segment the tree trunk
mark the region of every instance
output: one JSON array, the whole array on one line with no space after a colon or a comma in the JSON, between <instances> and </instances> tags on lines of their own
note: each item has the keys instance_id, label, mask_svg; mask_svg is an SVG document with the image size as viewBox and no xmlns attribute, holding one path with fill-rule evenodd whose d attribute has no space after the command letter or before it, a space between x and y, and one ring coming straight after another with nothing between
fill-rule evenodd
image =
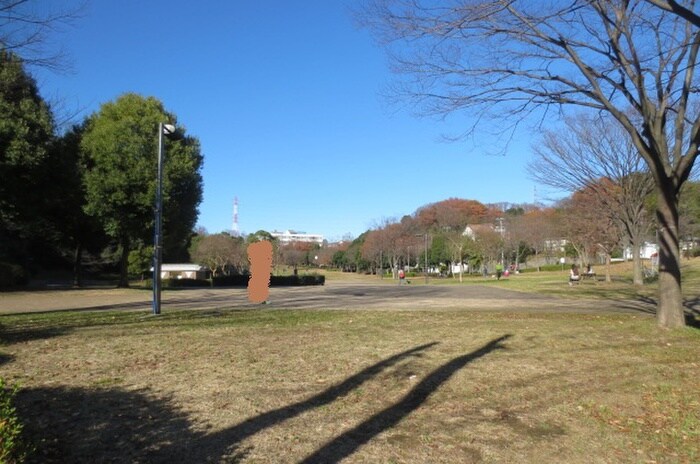
<instances>
[{"instance_id":1,"label":"tree trunk","mask_svg":"<svg viewBox=\"0 0 700 464\"><path fill-rule=\"evenodd\" d=\"M658 237L660 249L659 254L659 298L657 310L657 322L660 327L669 328L676 328L685 326L685 321L681 289L680 257L678 227L679 223L678 206L678 198L672 186L661 185L658 189L658 204L656 213L658 222Z\"/></svg>"},{"instance_id":2,"label":"tree trunk","mask_svg":"<svg viewBox=\"0 0 700 464\"><path fill-rule=\"evenodd\" d=\"M82 252L83 250L82 243L79 242L76 246L74 253L73 268L73 287L82 287Z\"/></svg>"},{"instance_id":3,"label":"tree trunk","mask_svg":"<svg viewBox=\"0 0 700 464\"><path fill-rule=\"evenodd\" d=\"M632 241L631 247L633 258L633 284L641 286L644 282L642 272L642 266L640 254L641 246L641 241L637 236L634 241Z\"/></svg>"},{"instance_id":4,"label":"tree trunk","mask_svg":"<svg viewBox=\"0 0 700 464\"><path fill-rule=\"evenodd\" d=\"M128 239L122 239L121 247L120 268L120 274L118 284L118 288L129 288L128 273L128 266L129 246L130 244Z\"/></svg>"}]
</instances>

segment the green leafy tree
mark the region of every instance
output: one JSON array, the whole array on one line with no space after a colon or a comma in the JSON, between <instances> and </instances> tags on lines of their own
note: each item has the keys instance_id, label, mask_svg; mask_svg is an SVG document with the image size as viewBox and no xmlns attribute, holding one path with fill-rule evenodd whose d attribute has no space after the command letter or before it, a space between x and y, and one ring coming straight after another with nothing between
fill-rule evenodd
<instances>
[{"instance_id":1,"label":"green leafy tree","mask_svg":"<svg viewBox=\"0 0 700 464\"><path fill-rule=\"evenodd\" d=\"M154 253L153 246L148 246L141 244L141 245L130 251L128 259L128 274L131 276L140 276L143 278L150 271L153 261L153 255Z\"/></svg>"},{"instance_id":2,"label":"green leafy tree","mask_svg":"<svg viewBox=\"0 0 700 464\"><path fill-rule=\"evenodd\" d=\"M21 59L10 52L0 50L0 261L7 261L27 266L31 260L33 245L42 242L48 230L44 208L46 193L47 161L49 157L49 145L53 135L54 125L49 107L40 96L35 81L25 70Z\"/></svg>"},{"instance_id":3,"label":"green leafy tree","mask_svg":"<svg viewBox=\"0 0 700 464\"><path fill-rule=\"evenodd\" d=\"M683 250L687 258L690 257L693 252L697 250L697 241L700 240L700 182L687 182L681 195L680 206L680 226L681 236L683 240Z\"/></svg>"},{"instance_id":4,"label":"green leafy tree","mask_svg":"<svg viewBox=\"0 0 700 464\"><path fill-rule=\"evenodd\" d=\"M154 98L128 93L105 105L88 119L81 145L87 159L85 182L87 200L86 211L99 219L105 231L120 247L120 273L119 286L128 286L128 257L132 247L142 241L147 243L153 234L157 158L158 124L164 122L176 125L176 138L172 140L165 138L165 157L163 181L163 210L164 260L168 259L167 252L173 247L186 249L198 215L197 209L202 197L202 180L200 172L203 160L198 140L185 134L184 128L178 125L174 114L166 112L161 102Z\"/></svg>"},{"instance_id":5,"label":"green leafy tree","mask_svg":"<svg viewBox=\"0 0 700 464\"><path fill-rule=\"evenodd\" d=\"M274 244L278 241L273 237L271 233L265 230L259 230L253 234L249 234L246 239L248 244L257 242L262 241L268 241Z\"/></svg>"},{"instance_id":6,"label":"green leafy tree","mask_svg":"<svg viewBox=\"0 0 700 464\"><path fill-rule=\"evenodd\" d=\"M55 139L51 147L47 180L48 191L45 201L50 205L48 218L55 227L57 235L56 245L63 256L68 256L72 264L74 286L82 286L83 255L85 251L99 253L109 242L97 219L85 213L86 193L84 183L85 165L80 145L84 128L82 125L73 127Z\"/></svg>"}]
</instances>

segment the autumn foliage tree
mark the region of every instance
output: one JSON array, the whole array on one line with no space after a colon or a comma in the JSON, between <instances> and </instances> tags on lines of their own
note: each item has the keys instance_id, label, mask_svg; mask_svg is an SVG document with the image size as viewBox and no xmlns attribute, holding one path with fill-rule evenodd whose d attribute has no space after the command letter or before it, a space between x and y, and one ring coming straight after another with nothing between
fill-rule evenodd
<instances>
[{"instance_id":1,"label":"autumn foliage tree","mask_svg":"<svg viewBox=\"0 0 700 464\"><path fill-rule=\"evenodd\" d=\"M654 182L642 158L626 132L607 118L599 115L590 118L580 115L575 118L567 118L564 122L565 131L546 130L539 144L533 147L535 155L528 165L529 174L539 183L570 192L575 196L584 190L588 198L600 208L597 218L616 227L630 244L633 258L633 282L638 285L643 284L640 251L643 242L651 226L650 214L647 209L648 199L654 188Z\"/></svg>"},{"instance_id":2,"label":"autumn foliage tree","mask_svg":"<svg viewBox=\"0 0 700 464\"><path fill-rule=\"evenodd\" d=\"M682 295L679 244L679 196L700 152L700 97L697 72L700 34L694 0L601 0L558 2L536 2L525 0L448 0L439 4L426 0L376 0L370 2L360 16L390 53L394 69L398 72L397 97L414 101L422 113L442 115L461 112L474 116L471 131L489 118L496 118L498 127L510 129L534 115L539 124L547 121L547 116L571 108L607 114L625 131L649 169L658 199L656 213L660 251L659 297L656 320L660 326L669 328L685 326Z\"/></svg>"}]
</instances>

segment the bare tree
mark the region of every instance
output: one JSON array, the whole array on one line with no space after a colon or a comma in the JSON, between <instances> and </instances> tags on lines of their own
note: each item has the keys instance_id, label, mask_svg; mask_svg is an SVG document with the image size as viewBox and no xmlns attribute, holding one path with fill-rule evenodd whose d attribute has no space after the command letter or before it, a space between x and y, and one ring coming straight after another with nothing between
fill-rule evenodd
<instances>
[{"instance_id":1,"label":"bare tree","mask_svg":"<svg viewBox=\"0 0 700 464\"><path fill-rule=\"evenodd\" d=\"M654 182L644 162L625 131L618 125L604 117L588 118L580 114L577 118L566 118L564 131L546 131L542 143L533 147L535 155L527 167L531 177L543 184L572 193L585 190L588 196L592 196L596 205L600 206L600 212L590 219L597 222L612 222L629 241L632 248L634 276L633 280L636 285L643 285L640 250L651 224L645 207L647 198L654 191ZM598 224L589 224L592 228Z\"/></svg>"},{"instance_id":2,"label":"bare tree","mask_svg":"<svg viewBox=\"0 0 700 464\"><path fill-rule=\"evenodd\" d=\"M682 298L678 224L678 200L681 187L688 178L698 154L700 127L696 69L700 44L700 30L678 12L661 7L676 4L693 13L694 1L600 0L572 0L565 2L534 2L526 0L455 0L436 3L418 0L376 0L366 9L363 19L389 49L396 71L408 77L398 88L398 95L413 99L424 114L443 114L467 110L481 122L484 116L497 116L501 127L509 120L514 125L533 115L544 121L549 111L573 106L611 115L624 129L649 168L659 200L656 214L659 227L660 254L659 300L656 321L663 327L685 326Z\"/></svg>"},{"instance_id":3,"label":"bare tree","mask_svg":"<svg viewBox=\"0 0 700 464\"><path fill-rule=\"evenodd\" d=\"M561 210L562 218L561 229L569 244L576 250L582 265L590 265L592 260L599 254L605 257L605 279L607 283L611 281L610 265L612 251L620 244L621 230L615 226L614 221L610 216L601 213L604 209L599 196L595 191L589 188L574 193L571 198L564 201Z\"/></svg>"},{"instance_id":4,"label":"bare tree","mask_svg":"<svg viewBox=\"0 0 700 464\"><path fill-rule=\"evenodd\" d=\"M230 268L234 268L237 273L242 273L248 262L244 242L240 239L224 233L202 236L193 247L191 254L194 261L200 264L207 266L211 270L214 277L220 274L227 273Z\"/></svg>"},{"instance_id":5,"label":"bare tree","mask_svg":"<svg viewBox=\"0 0 700 464\"><path fill-rule=\"evenodd\" d=\"M695 1L685 2L680 2L673 0L645 0L649 3L668 12L676 14L697 27L700 27L700 15L694 12L693 9L695 5Z\"/></svg>"},{"instance_id":6,"label":"bare tree","mask_svg":"<svg viewBox=\"0 0 700 464\"><path fill-rule=\"evenodd\" d=\"M55 70L63 69L66 64L66 56L62 50L57 47L53 35L79 17L85 8L85 3L80 0L65 2L49 2L33 0L0 0L0 48L22 57L24 63L31 66L37 66Z\"/></svg>"}]
</instances>

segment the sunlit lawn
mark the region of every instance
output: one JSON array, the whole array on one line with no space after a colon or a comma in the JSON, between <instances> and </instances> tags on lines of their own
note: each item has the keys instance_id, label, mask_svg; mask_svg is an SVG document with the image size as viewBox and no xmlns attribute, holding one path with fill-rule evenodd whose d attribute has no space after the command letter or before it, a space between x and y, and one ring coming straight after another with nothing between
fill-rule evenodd
<instances>
[{"instance_id":1,"label":"sunlit lawn","mask_svg":"<svg viewBox=\"0 0 700 464\"><path fill-rule=\"evenodd\" d=\"M595 267L597 274L597 281L586 279L572 289L567 285L569 273L567 266L558 271L524 272L497 280L494 276L464 275L462 284L458 281L458 277L432 278L428 281L432 285L497 285L514 290L560 296L571 298L590 298L613 299L647 297L656 298L658 286L655 281L642 286L632 286L632 270L631 263L617 263L610 266L611 282L605 282L605 266L601 265ZM700 296L700 257L682 261L682 287L684 296L691 299ZM411 279L413 283L420 285L424 283L424 279L419 276Z\"/></svg>"},{"instance_id":2,"label":"sunlit lawn","mask_svg":"<svg viewBox=\"0 0 700 464\"><path fill-rule=\"evenodd\" d=\"M700 463L700 330L692 328L676 331L658 330L653 318L643 315L544 314L470 311L425 311L418 308L411 311L224 310L214 311L167 311L157 317L135 312L70 312L0 316L2 377L22 385L17 401L27 437L37 447L29 462L237 462L256 463L339 462L394 463L546 462L579 463L643 462ZM565 282L566 273L533 273L509 277L507 282L481 278L481 282L519 290L566 294L570 298L627 292L633 297L641 292L622 279L611 284L587 282L571 289ZM700 283L699 261L693 260L686 271L686 292Z\"/></svg>"}]
</instances>

